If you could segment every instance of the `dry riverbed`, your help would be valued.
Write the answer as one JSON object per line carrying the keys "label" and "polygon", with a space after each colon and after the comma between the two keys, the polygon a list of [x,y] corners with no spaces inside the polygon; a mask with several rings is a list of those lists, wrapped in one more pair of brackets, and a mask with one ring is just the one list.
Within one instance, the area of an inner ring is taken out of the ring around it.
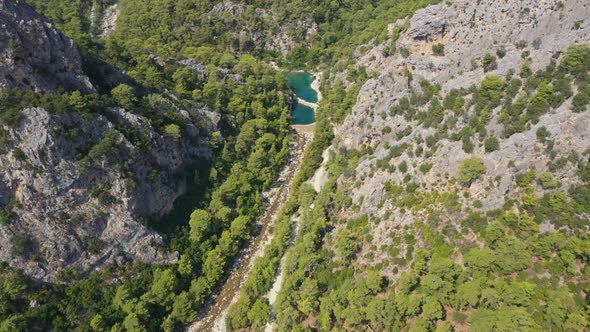
{"label": "dry riverbed", "polygon": [[242,250],[223,285],[218,291],[215,297],[207,304],[206,308],[197,321],[187,330],[193,332],[205,332],[209,331],[218,332],[226,331],[225,320],[229,306],[237,300],[244,284],[253,266],[255,259],[263,255],[264,249],[272,240],[273,232],[273,227],[279,213],[291,194],[292,182],[301,165],[305,148],[313,137],[313,133],[294,129],[290,150],[290,155],[286,165],[271,190],[263,194],[269,201],[267,208],[257,223],[258,232],[253,236],[248,246]]}

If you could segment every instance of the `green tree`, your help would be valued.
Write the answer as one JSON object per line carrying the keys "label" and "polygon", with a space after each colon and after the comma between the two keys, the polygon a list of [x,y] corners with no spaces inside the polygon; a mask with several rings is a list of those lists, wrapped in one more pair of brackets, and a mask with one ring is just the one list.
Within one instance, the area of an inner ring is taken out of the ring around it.
{"label": "green tree", "polygon": [[495,264],[500,272],[506,274],[526,269],[531,263],[531,256],[530,252],[522,241],[513,238],[503,237],[502,238],[493,243],[495,255]]}
{"label": "green tree", "polygon": [[194,303],[195,303],[193,295],[189,292],[183,291],[179,295],[175,297],[170,315],[172,317],[183,324],[188,324],[196,320],[197,316],[197,312],[194,307]]}
{"label": "green tree", "polygon": [[426,319],[421,319],[419,318],[409,327],[408,332],[417,332],[432,331],[432,330],[434,326],[432,322],[430,320]]}
{"label": "green tree", "polygon": [[375,293],[380,292],[383,286],[384,279],[383,278],[380,272],[376,270],[372,270],[368,272],[366,279],[366,285],[369,289],[370,290]]}
{"label": "green tree", "polygon": [[453,327],[450,322],[443,322],[443,323],[437,326],[435,332],[453,332]]}
{"label": "green tree", "polygon": [[482,159],[476,157],[472,157],[466,159],[461,162],[459,166],[458,179],[462,184],[470,185],[474,181],[480,178],[485,172],[486,168]]}
{"label": "green tree", "polygon": [[299,294],[299,299],[297,302],[297,306],[300,311],[307,315],[311,314],[317,310],[319,306],[319,300],[318,302],[319,294],[319,289],[317,280],[311,279],[305,279],[302,284],[300,288]]}
{"label": "green tree", "polygon": [[338,231],[336,243],[336,247],[338,255],[342,257],[342,259],[347,260],[353,257],[361,246],[353,234],[346,228],[343,228]]}
{"label": "green tree", "polygon": [[486,53],[482,60],[482,65],[485,73],[486,72],[491,71],[497,69],[497,65],[496,58],[492,55],[490,53]]}
{"label": "green tree", "polygon": [[441,56],[445,55],[445,47],[443,44],[439,43],[432,45],[432,50],[434,55]]}
{"label": "green tree", "polygon": [[578,113],[586,111],[588,106],[590,103],[590,95],[585,92],[581,92],[577,94],[573,97],[572,103],[572,107],[573,111]]}
{"label": "green tree", "polygon": [[139,317],[136,313],[130,313],[130,314],[126,316],[123,322],[123,326],[125,327],[126,331],[133,332],[143,332],[148,330],[142,325],[142,324]]}
{"label": "green tree", "polygon": [[503,90],[506,86],[506,82],[501,78],[497,76],[491,75],[487,75],[483,80],[481,84],[480,89],[478,89],[478,96],[481,96],[485,100],[490,102],[494,101],[498,101],[501,99]]}
{"label": "green tree", "polygon": [[484,143],[485,152],[488,153],[495,151],[499,149],[499,142],[497,138],[495,137],[489,137],[491,138],[487,138]]}
{"label": "green tree", "polygon": [[268,321],[269,323],[270,315],[270,309],[266,299],[258,299],[254,304],[250,310],[247,315],[252,327],[255,328],[261,328],[265,326]]}
{"label": "green tree", "polygon": [[183,254],[178,261],[178,272],[179,272],[181,276],[187,276],[191,275],[193,270],[193,266],[191,260],[189,256],[185,254]]}
{"label": "green tree", "polygon": [[174,299],[175,295],[175,290],[177,282],[176,276],[172,269],[168,269],[164,270],[156,270],[154,273],[154,281],[148,293],[143,296],[148,302],[160,305],[167,307],[171,305]]}
{"label": "green tree", "polygon": [[422,310],[425,318],[432,321],[435,320],[442,319],[444,314],[442,305],[439,302],[435,297],[427,297],[422,307]]}
{"label": "green tree", "polygon": [[18,316],[14,315],[12,315],[1,321],[0,322],[0,332],[7,332],[20,331],[24,330],[24,327],[22,323],[22,318]]}
{"label": "green tree", "polygon": [[401,275],[396,288],[399,293],[404,294],[409,294],[414,288],[414,287],[418,285],[419,280],[417,275],[413,272],[403,272]]}
{"label": "green tree", "polygon": [[76,111],[81,112],[82,112],[88,109],[89,104],[86,98],[79,92],[81,91],[75,91],[70,94],[69,99],[69,103]]}
{"label": "green tree", "polygon": [[209,231],[212,225],[212,220],[210,215],[208,211],[200,209],[196,209],[191,215],[189,223],[190,227],[190,239],[195,242],[201,242]]}
{"label": "green tree", "polygon": [[561,62],[560,67],[577,77],[585,77],[590,69],[590,48],[585,45],[575,44],[569,46],[567,50],[564,54]]}
{"label": "green tree", "polygon": [[181,139],[182,135],[181,127],[176,124],[168,124],[170,125],[166,125],[164,129],[164,133],[165,135],[174,139],[177,140]]}
{"label": "green tree", "polygon": [[523,78],[529,78],[532,74],[532,70],[528,61],[526,61],[521,65],[520,72],[520,77]]}
{"label": "green tree", "polygon": [[205,261],[203,265],[204,271],[209,284],[215,284],[222,276],[225,268],[226,262],[226,256],[218,249],[214,249],[209,252]]}
{"label": "green tree", "polygon": [[526,332],[530,331],[535,325],[530,315],[525,308],[521,307],[517,307],[507,306],[509,307],[504,307],[497,311],[496,315],[497,319],[496,324],[494,331],[513,332]]}
{"label": "green tree", "polygon": [[[249,310],[251,303],[249,296],[244,296],[244,292],[238,299],[238,301],[229,308],[227,317],[226,322],[227,329],[231,331],[247,327],[251,324],[250,323],[249,316],[251,316]],[[259,318],[259,312],[254,313],[255,318]],[[263,308],[258,308],[259,310]]]}
{"label": "green tree", "polygon": [[95,331],[100,332],[105,331],[106,323],[104,320],[103,316],[100,314],[95,314],[90,322],[90,326],[94,332]]}
{"label": "green tree", "polygon": [[541,184],[541,186],[545,189],[551,189],[556,188],[560,186],[560,182],[554,178],[552,174],[550,173],[543,173],[539,175],[539,180]]}
{"label": "green tree", "polygon": [[121,84],[111,90],[111,94],[114,100],[122,107],[128,110],[132,110],[137,102],[137,98],[134,93],[132,87],[126,84]]}
{"label": "green tree", "polygon": [[564,330],[569,332],[570,330],[571,332],[578,331],[582,331],[589,326],[587,318],[583,315],[579,313],[573,313],[569,314],[566,321],[564,325]]}
{"label": "green tree", "polygon": [[464,263],[467,267],[473,271],[472,273],[476,276],[486,276],[491,270],[495,261],[495,257],[493,252],[489,248],[485,247],[480,249],[476,248],[469,250],[464,256]]}
{"label": "green tree", "polygon": [[542,143],[545,143],[546,139],[551,136],[551,134],[545,126],[542,126],[537,129],[536,134],[537,140]]}
{"label": "green tree", "polygon": [[475,279],[459,285],[457,289],[456,299],[457,309],[461,310],[465,309],[468,305],[472,307],[476,307],[479,302],[482,290],[482,279]]}

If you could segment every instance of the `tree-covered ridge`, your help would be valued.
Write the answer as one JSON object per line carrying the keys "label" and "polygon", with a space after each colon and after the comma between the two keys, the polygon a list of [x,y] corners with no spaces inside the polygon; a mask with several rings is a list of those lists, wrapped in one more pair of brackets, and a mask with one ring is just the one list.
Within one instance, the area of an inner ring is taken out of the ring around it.
{"label": "tree-covered ridge", "polygon": [[47,17],[57,28],[75,41],[84,51],[96,47],[94,37],[98,35],[98,30],[100,26],[101,15],[105,8],[117,1],[113,0],[79,0],[59,1],[27,0],[27,2],[34,6],[36,11]]}
{"label": "tree-covered ridge", "polygon": [[[85,48],[92,49],[99,57],[114,60],[121,66],[134,65],[148,66],[147,52],[163,57],[178,56],[186,47],[215,46],[220,50],[232,53],[250,53],[262,58],[274,58],[286,66],[299,67],[338,63],[341,69],[353,63],[352,54],[359,45],[371,42],[378,43],[387,39],[387,25],[399,19],[409,16],[417,9],[439,2],[439,0],[400,1],[392,0],[375,2],[366,0],[337,2],[320,0],[312,1],[254,1],[238,2],[205,0],[182,0],[178,1],[156,0],[143,1],[135,0],[123,0],[118,3],[121,11],[114,34],[103,41],[97,41],[92,29],[99,25],[90,21],[91,17],[98,21],[102,9],[113,2],[105,0],[58,0],[42,1],[30,0],[40,12],[56,22],[60,28]],[[291,27],[288,33],[294,44],[285,60],[278,54],[266,51],[263,44],[257,44],[256,39],[260,34],[275,33],[283,26]],[[228,11],[212,11],[215,5],[247,5],[246,10],[235,13]],[[310,40],[306,39],[307,28],[297,24],[301,22],[313,22],[318,28]],[[91,8],[95,8],[95,14],[91,15]],[[260,16],[260,9],[266,14]]]}
{"label": "tree-covered ridge", "polygon": [[[472,331],[525,331],[536,330],[579,331],[588,326],[586,295],[589,281],[587,264],[590,258],[590,245],[585,231],[574,222],[567,225],[572,232],[540,233],[538,223],[557,214],[565,220],[583,217],[587,208],[581,187],[572,189],[569,194],[556,190],[529,204],[524,197],[515,214],[513,205],[483,214],[474,208],[468,219],[458,224],[447,218],[464,208],[465,200],[454,194],[424,191],[409,184],[405,187],[389,184],[385,185],[396,205],[413,211],[420,221],[420,211],[429,211],[424,221],[392,231],[393,245],[377,249],[373,247],[364,257],[359,256],[360,246],[381,222],[378,218],[365,215],[349,219],[338,217],[350,203],[344,200],[346,187],[337,185],[333,180],[349,172],[354,160],[362,157],[362,151],[348,151],[333,155],[330,170],[335,173],[320,194],[316,195],[311,188],[302,188],[300,202],[306,206],[300,220],[301,232],[294,247],[288,251],[284,272],[286,277],[274,310],[278,327],[285,330],[332,329],[358,330],[369,327],[374,330],[447,331],[468,329]],[[381,270],[390,265],[395,266],[394,272],[402,274],[394,281],[383,276]],[[375,251],[389,252],[390,257],[375,264],[371,255]],[[422,239],[426,245],[415,251],[418,239]],[[522,180],[519,185],[530,189],[531,183]],[[465,241],[474,234],[476,241]],[[534,181],[536,176],[532,175],[528,181]]]}

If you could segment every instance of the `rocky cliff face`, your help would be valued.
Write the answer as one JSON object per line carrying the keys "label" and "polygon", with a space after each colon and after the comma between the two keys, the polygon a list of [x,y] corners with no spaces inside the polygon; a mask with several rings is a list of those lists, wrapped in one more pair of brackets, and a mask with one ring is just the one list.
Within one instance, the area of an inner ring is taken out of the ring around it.
{"label": "rocky cliff face", "polygon": [[[150,263],[174,262],[177,254],[157,252],[156,248],[162,241],[162,237],[145,228],[144,221],[148,218],[162,216],[171,210],[175,199],[185,191],[186,181],[184,172],[196,160],[210,157],[209,144],[203,137],[205,133],[195,127],[188,115],[185,130],[190,136],[179,140],[159,134],[147,119],[120,109],[112,109],[109,119],[101,115],[82,116],[77,113],[54,115],[41,108],[24,109],[20,126],[9,131],[11,146],[10,152],[0,155],[0,203],[11,216],[0,227],[0,258],[35,278],[53,282],[64,268],[69,267],[82,274],[110,263],[121,263],[130,258]],[[139,146],[124,135],[135,130],[146,144]],[[126,128],[123,133],[115,128]]]}
{"label": "rocky cliff face", "polygon": [[[458,0],[424,8],[406,21],[400,21],[390,25],[389,31],[402,31],[394,42],[396,52],[390,56],[391,41],[384,43],[359,56],[357,66],[364,66],[372,76],[363,86],[353,111],[336,130],[340,139],[335,147],[368,151],[355,167],[353,176],[343,176],[338,180],[358,207],[348,210],[351,217],[367,214],[383,221],[372,228],[371,242],[364,242],[359,258],[370,252],[373,258],[365,263],[376,264],[388,257],[388,253],[373,249],[382,245],[389,246],[395,233],[401,238],[416,221],[428,222],[429,210],[417,208],[410,210],[400,208],[387,192],[384,182],[405,187],[409,182],[428,192],[460,193],[464,208],[476,202],[484,212],[502,208],[506,200],[521,198],[522,190],[515,185],[516,176],[533,167],[538,174],[550,173],[561,183],[560,191],[580,183],[575,161],[567,162],[568,157],[584,154],[590,146],[590,136],[587,129],[590,124],[590,113],[573,113],[571,94],[562,104],[551,108],[536,121],[529,121],[516,133],[506,129],[511,126],[503,104],[487,110],[486,125],[472,136],[473,151],[466,152],[460,137],[462,129],[473,127],[473,118],[478,118],[474,93],[486,76],[497,76],[507,82],[516,76],[522,81],[514,100],[522,96],[529,108],[536,90],[527,88],[527,79],[519,77],[523,65],[531,67],[533,73],[560,62],[570,44],[590,45],[590,5],[585,1],[470,1]],[[440,110],[431,103],[410,107],[418,116],[400,110],[400,99],[420,96],[426,89],[419,83],[424,80],[440,86],[440,103],[451,90],[461,91],[465,104],[463,110],[445,110],[435,123],[427,125],[423,119]],[[467,187],[455,183],[460,161],[473,156],[483,159],[486,169],[485,176]],[[460,212],[444,213],[437,217],[437,223],[454,225],[472,210],[465,208]],[[484,141],[491,137],[498,138],[499,149],[485,152]],[[547,140],[552,142],[550,147],[536,135],[543,126],[548,132]],[[483,66],[487,52],[493,56],[495,64]],[[444,56],[432,51],[435,44],[444,45]],[[554,230],[560,226],[542,224],[541,231]],[[540,196],[551,191],[538,185],[536,189]],[[326,170],[320,169],[314,179],[321,179]],[[402,163],[407,166],[408,171],[399,171]],[[385,269],[392,278],[397,273]],[[556,163],[565,162],[563,167],[555,167]],[[579,87],[572,83],[574,94]]]}
{"label": "rocky cliff face", "polygon": [[[188,173],[194,165],[212,157],[207,136],[217,129],[219,117],[206,109],[185,110],[179,107],[174,96],[157,98],[158,107],[177,113],[181,123],[182,138],[164,134],[145,117],[117,108],[95,113],[80,113],[34,108],[24,109],[18,125],[3,128],[7,142],[5,151],[0,154],[0,259],[38,280],[56,282],[64,270],[72,276],[83,275],[108,264],[120,264],[130,259],[151,263],[175,262],[177,254],[162,252],[157,249],[162,242],[162,237],[146,227],[146,220],[160,217],[171,211],[174,201],[185,192],[188,181],[193,181],[193,174]],[[24,88],[52,92],[60,89],[90,92],[95,90],[82,71],[80,54],[72,41],[56,30],[22,1],[0,1],[0,88]]]}
{"label": "rocky cliff face", "polygon": [[61,87],[67,90],[78,90],[91,93],[94,89],[86,75],[82,72],[80,55],[76,46],[73,41],[53,28],[51,24],[35,12],[31,6],[20,0],[0,0],[0,88],[31,88],[37,91],[51,91]]}

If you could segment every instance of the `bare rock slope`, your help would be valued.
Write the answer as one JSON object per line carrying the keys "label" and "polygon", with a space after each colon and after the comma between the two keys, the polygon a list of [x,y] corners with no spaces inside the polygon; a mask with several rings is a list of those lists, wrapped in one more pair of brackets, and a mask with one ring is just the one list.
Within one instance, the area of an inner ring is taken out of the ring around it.
{"label": "bare rock slope", "polygon": [[81,59],[77,47],[71,39],[54,29],[48,21],[36,13],[33,8],[22,0],[0,0],[0,88],[31,88],[37,91],[50,91],[62,87],[68,90],[79,90],[90,93],[94,89],[88,78],[81,69]]}
{"label": "bare rock slope", "polygon": [[[170,212],[176,199],[186,191],[188,181],[193,181],[192,167],[212,157],[207,136],[218,128],[219,117],[206,109],[190,106],[188,111],[178,106],[175,96],[153,98],[160,110],[177,113],[182,137],[167,135],[148,118],[120,108],[104,109],[99,113],[31,108],[22,110],[19,121],[14,125],[2,127],[3,146],[0,150],[0,259],[35,279],[50,282],[58,281],[61,275],[82,276],[107,264],[121,264],[128,260],[137,260],[149,263],[167,263],[176,261],[177,253],[161,252],[162,236],[145,226],[147,220],[161,217]],[[81,58],[75,44],[33,11],[24,1],[0,0],[0,89],[22,88],[53,93],[60,89],[90,92],[95,91],[81,68]]]}
{"label": "bare rock slope", "polygon": [[[108,119],[101,115],[82,116],[75,113],[54,115],[41,108],[24,109],[20,126],[9,131],[11,146],[10,153],[0,154],[0,205],[10,214],[8,222],[0,226],[0,258],[35,278],[54,282],[64,268],[73,268],[75,272],[86,273],[109,263],[121,263],[131,258],[150,263],[162,263],[174,261],[177,254],[160,252],[156,249],[162,241],[161,236],[148,229],[143,222],[152,217],[159,217],[172,210],[174,200],[186,190],[185,172],[196,160],[210,158],[209,145],[199,130],[187,118],[186,129],[192,136],[179,140],[159,134],[147,119],[120,109],[114,109]],[[127,137],[130,129],[139,131],[147,144],[142,146]],[[123,133],[114,127],[128,128]]]}
{"label": "bare rock slope", "polygon": [[[538,70],[558,66],[569,45],[576,44],[590,46],[590,4],[586,1],[478,1],[456,0],[418,10],[413,17],[389,25],[390,32],[401,30],[397,39],[375,46],[363,55],[359,52],[357,66],[366,68],[371,77],[362,87],[352,112],[337,129],[337,147],[367,151],[355,167],[353,177],[343,176],[338,180],[358,207],[349,210],[350,218],[365,214],[386,221],[372,227],[372,243],[364,243],[359,258],[372,251],[371,247],[391,244],[391,234],[396,233],[403,238],[404,229],[419,221],[427,222],[427,210],[400,208],[398,202],[388,194],[385,182],[403,187],[410,183],[425,191],[457,193],[464,207],[473,206],[473,201],[483,211],[500,210],[509,199],[520,199],[523,190],[515,184],[517,176],[532,168],[539,174],[550,173],[559,183],[561,191],[580,183],[574,156],[583,156],[590,146],[590,112],[572,112],[572,97],[579,88],[572,80],[573,92],[558,105],[550,107],[535,120],[531,120],[533,100],[542,79],[535,83],[520,74],[523,67],[531,68],[532,78]],[[477,110],[476,92],[486,77],[498,77],[505,85],[515,78],[520,81],[510,105],[524,100],[524,109],[520,117],[510,118],[503,100],[491,109]],[[482,178],[466,187],[455,182],[461,161],[470,157],[482,158],[486,171]],[[463,104],[455,111],[440,105],[451,90],[461,96]],[[436,217],[450,224],[467,216],[470,210],[465,209]],[[421,105],[412,104],[433,86],[438,99]],[[483,143],[490,138],[498,139],[498,148],[487,152]],[[378,250],[371,261],[374,265],[389,255]],[[552,190],[536,185],[537,196]],[[444,47],[443,53],[436,54],[433,48],[437,43]],[[540,140],[537,133],[540,129],[548,132],[546,139]],[[493,64],[484,66],[487,53],[493,58]],[[555,225],[541,225],[542,230],[560,228]],[[400,101],[410,100],[410,107],[400,106]],[[466,145],[461,136],[470,133],[470,139]],[[393,42],[396,52],[386,52]],[[553,89],[556,81],[545,81]],[[421,85],[426,80],[430,85]]]}

